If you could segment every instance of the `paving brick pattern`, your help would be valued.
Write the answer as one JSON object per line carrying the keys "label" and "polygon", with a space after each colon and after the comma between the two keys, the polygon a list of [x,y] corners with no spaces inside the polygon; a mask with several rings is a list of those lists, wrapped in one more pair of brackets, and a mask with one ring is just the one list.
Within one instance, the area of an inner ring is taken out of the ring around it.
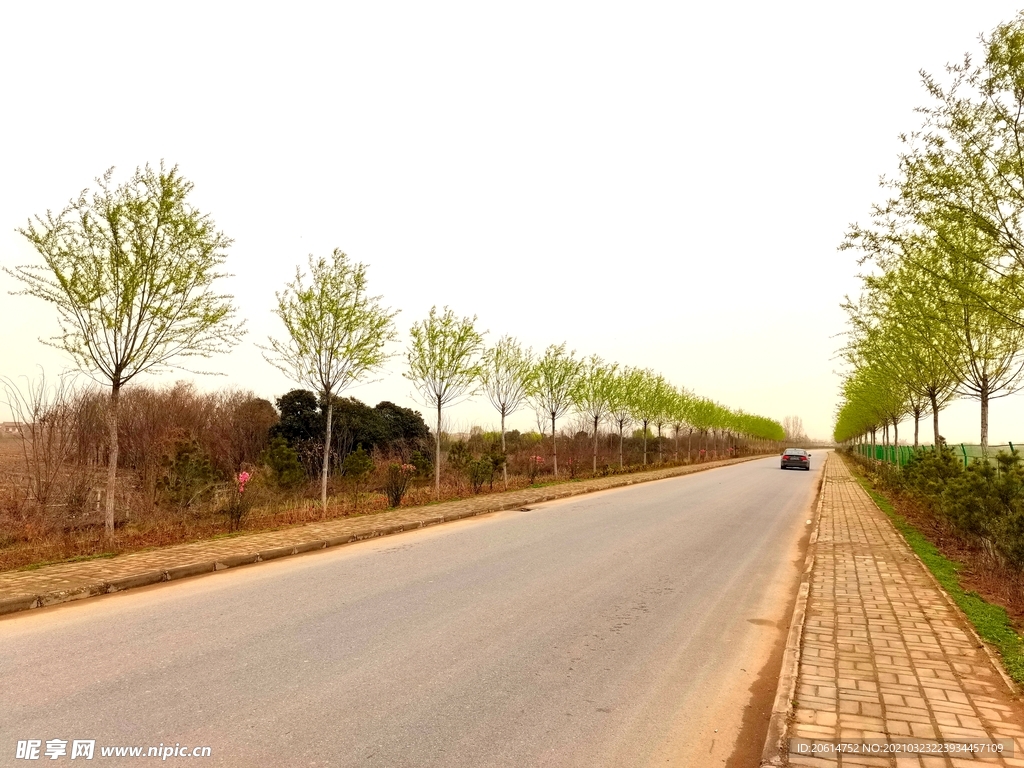
{"label": "paving brick pattern", "polygon": [[0,573],[0,614],[29,609],[276,558],[501,510],[519,509],[543,502],[596,491],[678,476],[757,458],[745,457],[651,471],[480,496],[432,505],[399,509],[375,514],[289,527],[281,530],[171,546],[104,559],[47,566],[32,570]]}
{"label": "paving brick pattern", "polygon": [[820,517],[803,632],[794,707],[788,735],[800,739],[922,739],[942,741],[1013,739],[1014,758],[910,755],[867,757],[862,754],[835,754],[816,758],[789,754],[790,766],[889,766],[923,768],[985,764],[1024,766],[1024,712],[987,653],[896,530],[852,476],[843,459],[833,454],[826,463]]}

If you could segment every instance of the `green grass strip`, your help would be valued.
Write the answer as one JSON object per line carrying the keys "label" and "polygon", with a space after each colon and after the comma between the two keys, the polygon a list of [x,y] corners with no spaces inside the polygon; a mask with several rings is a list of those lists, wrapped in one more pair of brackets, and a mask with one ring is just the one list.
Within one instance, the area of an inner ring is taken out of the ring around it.
{"label": "green grass strip", "polygon": [[1005,609],[986,601],[975,592],[966,590],[961,585],[958,572],[962,564],[947,558],[924,535],[897,512],[886,498],[877,492],[871,483],[851,461],[847,463],[855,477],[877,506],[886,514],[914,552],[929,569],[943,588],[965,614],[981,638],[997,648],[1002,658],[1003,664],[1012,679],[1018,683],[1024,685],[1024,642],[1013,626]]}

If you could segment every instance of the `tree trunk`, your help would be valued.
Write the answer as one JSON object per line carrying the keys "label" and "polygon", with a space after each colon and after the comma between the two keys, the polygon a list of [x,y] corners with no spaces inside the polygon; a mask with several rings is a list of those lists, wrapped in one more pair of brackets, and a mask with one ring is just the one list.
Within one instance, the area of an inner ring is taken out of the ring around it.
{"label": "tree trunk", "polygon": [[646,466],[647,464],[647,422],[643,420],[642,424],[643,430],[643,465]]}
{"label": "tree trunk", "polygon": [[659,465],[663,463],[662,436],[662,428],[660,424],[658,427],[658,461]]}
{"label": "tree trunk", "polygon": [[933,429],[934,433],[933,438],[933,449],[937,450],[940,444],[939,421],[939,410],[937,404],[937,396],[935,392],[929,393],[933,416]]}
{"label": "tree trunk", "polygon": [[441,439],[441,429],[442,407],[439,401],[437,408],[437,431],[435,437],[435,498],[440,499],[440,481],[441,449],[440,443]]}
{"label": "tree trunk", "polygon": [[919,431],[921,412],[921,408],[916,408],[914,412],[914,450],[917,451],[919,444]]}
{"label": "tree trunk", "polygon": [[552,412],[552,435],[553,443],[552,447],[553,453],[553,474],[556,478],[558,473],[557,460],[557,442],[555,430],[555,424],[556,420],[554,415]]}
{"label": "tree trunk", "polygon": [[596,416],[594,419],[594,432],[593,455],[593,473],[596,477],[597,471],[598,441],[598,425],[599,421]]}
{"label": "tree trunk", "polygon": [[893,442],[894,450],[894,463],[899,464],[899,454],[898,431],[898,424],[894,419],[893,429],[894,427],[894,438]]}
{"label": "tree trunk", "polygon": [[687,454],[687,462],[690,463],[692,459],[692,428],[688,431]]}
{"label": "tree trunk", "polygon": [[980,436],[982,453],[983,457],[987,457],[988,453],[989,429],[989,388],[986,380],[982,385],[980,392],[980,406],[981,415]]}
{"label": "tree trunk", "polygon": [[329,461],[331,445],[333,412],[333,400],[330,393],[326,393],[327,404],[327,408],[325,434],[325,441],[321,482],[321,499],[322,507],[325,513],[327,509],[327,485],[329,469]]}
{"label": "tree trunk", "polygon": [[504,458],[502,467],[504,488],[507,490],[507,455],[505,435],[505,413],[503,409],[501,413],[501,447]]}
{"label": "tree trunk", "polygon": [[107,479],[105,522],[105,532],[108,539],[114,536],[115,514],[116,477],[119,454],[118,425],[119,419],[119,398],[121,385],[119,381],[112,384],[107,419],[109,449]]}
{"label": "tree trunk", "polygon": [[623,467],[623,422],[619,421],[619,457],[620,471]]}

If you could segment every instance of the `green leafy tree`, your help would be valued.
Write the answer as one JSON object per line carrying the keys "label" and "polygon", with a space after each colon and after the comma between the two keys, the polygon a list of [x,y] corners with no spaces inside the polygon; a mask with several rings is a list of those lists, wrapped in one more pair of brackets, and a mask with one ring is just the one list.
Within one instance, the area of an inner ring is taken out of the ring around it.
{"label": "green leafy tree", "polygon": [[[526,399],[533,383],[534,369],[532,350],[523,348],[517,340],[508,336],[503,336],[494,347],[484,353],[481,368],[481,381],[485,392],[490,402],[500,414],[501,426],[501,453],[506,454],[506,432],[505,427],[506,417],[518,410]],[[507,467],[502,463],[503,481],[507,488]]]}
{"label": "green leafy tree", "polygon": [[654,401],[654,414],[651,420],[657,431],[658,449],[658,463],[663,463],[663,446],[662,442],[663,430],[672,420],[672,410],[676,393],[673,387],[660,375],[655,378],[653,397]]}
{"label": "green leafy tree", "polygon": [[619,470],[624,467],[624,429],[632,423],[636,400],[646,372],[640,369],[626,367],[613,378],[609,390],[608,417],[618,431],[619,439]]}
{"label": "green leafy tree", "polygon": [[70,354],[80,370],[110,385],[107,425],[109,446],[105,522],[108,537],[114,534],[116,475],[119,455],[118,424],[121,388],[142,372],[165,369],[188,357],[205,357],[231,348],[243,333],[230,297],[214,291],[231,240],[216,228],[211,218],[192,207],[187,198],[194,187],[174,167],[168,170],[161,164],[158,170],[146,164],[121,186],[113,186],[113,168],[98,180],[96,192],[85,191],[58,214],[38,215],[19,231],[42,257],[44,264],[21,266],[6,271],[24,285],[23,293],[48,301],[57,311],[61,334],[45,342]]}
{"label": "green leafy tree", "polygon": [[1014,393],[1021,388],[1024,363],[1021,352],[1024,347],[1024,324],[1006,319],[1024,314],[1024,305],[1019,302],[1020,292],[1011,286],[1018,281],[1015,275],[995,275],[978,264],[977,251],[989,245],[972,229],[963,229],[956,233],[944,232],[943,249],[931,269],[942,277],[938,288],[943,323],[953,332],[950,336],[954,343],[942,349],[947,355],[947,367],[958,374],[955,389],[958,395],[977,400],[980,405],[980,440],[983,452],[987,452],[989,437],[989,409],[991,400]]}
{"label": "green leafy tree", "polygon": [[[675,460],[679,461],[679,438],[683,429],[688,429],[688,443],[692,435],[693,429],[688,420],[689,407],[693,396],[683,387],[671,393],[669,408],[669,421],[674,429],[675,447]],[[690,449],[688,444],[687,459],[689,459]]]}
{"label": "green leafy tree", "polygon": [[[939,356],[952,378],[954,393],[980,401],[981,443],[987,449],[989,400],[1017,390],[1021,373],[1018,362],[1024,324],[1024,64],[1024,14],[981,37],[982,52],[947,67],[945,77],[922,75],[929,101],[917,110],[925,119],[919,130],[904,134],[899,174],[885,183],[890,199],[874,207],[870,226],[852,228],[843,247],[858,248],[883,271],[875,284],[898,277],[899,289],[924,282],[930,290],[916,292],[916,326],[928,325],[931,337],[913,346]],[[902,374],[883,346],[868,365],[874,376],[909,386],[909,410],[917,416],[917,401],[927,397],[933,414],[937,443],[939,398],[920,391],[919,382]],[[871,423],[861,404],[842,413],[837,423],[845,435],[858,421],[863,425]],[[882,338],[890,335],[888,318],[882,318],[874,329]],[[953,333],[936,344],[944,326]],[[891,418],[881,422],[885,432]]]}
{"label": "green leafy tree", "polygon": [[[970,230],[976,237],[990,242],[998,257],[976,251],[965,256],[978,259],[976,263],[999,277],[1024,268],[1024,71],[1024,13],[981,36],[982,50],[979,56],[966,55],[960,63],[947,66],[945,79],[924,73],[923,84],[930,100],[916,110],[925,116],[920,130],[902,136],[906,148],[901,157],[901,174],[889,184],[896,197],[884,208],[937,232],[945,230]],[[1024,286],[1018,282],[1004,287],[1017,305],[1024,304]],[[1020,314],[1006,313],[1004,319],[1024,326]],[[985,301],[984,293],[974,298]]]}
{"label": "green leafy tree", "polygon": [[588,418],[593,426],[593,440],[592,472],[597,475],[598,431],[600,423],[607,417],[612,400],[617,370],[617,364],[606,364],[603,359],[596,355],[591,355],[585,361],[573,395],[573,400],[577,411]]}
{"label": "green leafy tree", "polygon": [[688,419],[698,433],[698,448],[705,452],[701,455],[701,460],[707,459],[707,436],[715,422],[715,416],[716,404],[712,401],[705,397],[694,398],[690,406]]}
{"label": "green leafy tree", "polygon": [[428,318],[413,325],[410,331],[411,343],[406,352],[408,370],[402,374],[413,382],[426,404],[436,409],[437,419],[437,431],[435,437],[435,494],[440,496],[441,441],[442,413],[443,409],[474,393],[481,377],[482,369],[480,359],[483,348],[483,335],[475,329],[476,316],[459,318],[446,306],[439,315],[436,306],[431,308]]}
{"label": "green leafy tree", "polygon": [[864,277],[864,288],[858,301],[847,299],[843,306],[849,316],[849,343],[844,356],[859,355],[882,359],[907,389],[911,413],[915,421],[914,446],[919,444],[919,420],[924,413],[931,411],[935,444],[940,442],[939,413],[955,396],[958,373],[951,365],[947,350],[956,345],[954,330],[947,324],[941,290],[936,290],[936,276],[914,265],[912,258],[893,264],[889,271]]}
{"label": "green leafy tree", "polygon": [[351,262],[342,251],[335,249],[330,258],[308,256],[309,284],[298,267],[294,280],[278,293],[275,313],[285,325],[287,336],[282,341],[269,337],[269,347],[264,349],[265,359],[293,380],[318,392],[322,402],[327,403],[321,477],[321,504],[326,511],[334,398],[352,384],[379,370],[391,356],[385,350],[386,343],[397,339],[394,323],[395,312],[380,305],[381,297],[368,295],[365,264]]}
{"label": "green leafy tree", "polygon": [[637,376],[634,391],[634,397],[632,403],[632,419],[641,425],[643,440],[643,466],[647,465],[648,426],[658,418],[663,406],[663,394],[666,384],[663,377],[654,375],[650,370],[644,370]]}
{"label": "green leafy tree", "polygon": [[550,345],[535,366],[531,394],[531,398],[537,411],[544,413],[546,418],[550,418],[552,431],[553,475],[558,477],[556,420],[565,415],[573,404],[573,395],[577,387],[577,383],[583,369],[583,362],[575,358],[575,351],[566,351],[566,343],[558,345]]}

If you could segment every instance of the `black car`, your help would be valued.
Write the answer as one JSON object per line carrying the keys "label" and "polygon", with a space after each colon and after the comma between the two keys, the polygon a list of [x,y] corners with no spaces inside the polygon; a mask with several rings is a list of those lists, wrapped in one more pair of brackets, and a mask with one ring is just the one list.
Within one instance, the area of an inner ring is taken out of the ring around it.
{"label": "black car", "polygon": [[795,448],[789,448],[784,451],[781,458],[781,469],[786,469],[791,467],[800,468],[806,470],[810,469],[810,454],[803,449]]}

